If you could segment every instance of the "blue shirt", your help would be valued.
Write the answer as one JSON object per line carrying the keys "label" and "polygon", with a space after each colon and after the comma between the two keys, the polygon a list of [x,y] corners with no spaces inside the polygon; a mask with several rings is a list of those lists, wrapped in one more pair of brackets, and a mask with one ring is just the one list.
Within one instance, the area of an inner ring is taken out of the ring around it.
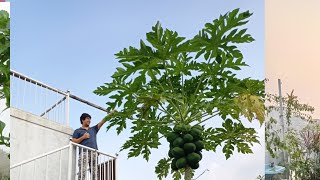
{"label": "blue shirt", "polygon": [[98,127],[98,125],[94,125],[96,126],[91,127],[87,130],[81,127],[75,130],[72,137],[76,139],[80,138],[81,137],[86,133],[89,133],[90,136],[91,137],[80,142],[81,145],[86,146],[91,148],[96,149],[98,150],[96,138],[96,136],[99,130]]}

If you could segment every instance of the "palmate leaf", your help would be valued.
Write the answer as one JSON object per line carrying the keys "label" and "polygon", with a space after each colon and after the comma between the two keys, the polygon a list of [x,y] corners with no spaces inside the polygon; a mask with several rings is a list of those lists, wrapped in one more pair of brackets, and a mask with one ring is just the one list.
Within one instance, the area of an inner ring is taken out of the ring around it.
{"label": "palmate leaf", "polygon": [[223,146],[223,152],[228,160],[235,150],[236,147],[239,153],[240,152],[244,154],[252,153],[252,151],[250,147],[255,143],[259,143],[258,138],[257,134],[256,136],[256,131],[252,128],[248,128],[244,127],[242,123],[238,123],[234,122],[230,119],[228,119],[223,123],[221,128],[209,128],[205,131],[205,135],[204,139],[208,139],[205,141],[205,149],[209,151],[215,151],[217,146]]}
{"label": "palmate leaf", "polygon": [[159,22],[153,27],[151,32],[147,33],[147,40],[152,46],[146,45],[144,41],[140,39],[140,49],[132,47],[126,48],[115,55],[123,65],[123,68],[117,68],[117,70],[112,77],[119,77],[124,79],[128,78],[131,74],[137,73],[144,70],[157,69],[164,69],[163,64],[165,60],[177,58],[179,53],[183,52],[187,52],[189,45],[189,41],[182,42],[186,37],[179,37],[177,33],[166,29],[164,31]]}
{"label": "palmate leaf", "polygon": [[0,122],[0,134],[2,137],[3,131],[3,130],[5,127],[5,123],[1,121]]}
{"label": "palmate leaf", "polygon": [[4,145],[8,147],[10,146],[10,139],[9,137],[5,137],[3,134],[3,131],[6,125],[5,124],[5,123],[0,120],[0,145]]}
{"label": "palmate leaf", "polygon": [[247,94],[243,94],[238,97],[234,99],[235,103],[237,104],[240,109],[242,115],[243,114],[248,120],[252,121],[254,119],[258,119],[261,125],[262,125],[265,119],[264,103],[261,97],[253,95]]}
{"label": "palmate leaf", "polygon": [[[160,138],[173,131],[172,126],[179,124],[202,124],[218,115],[224,122],[220,128],[206,127],[204,142],[206,150],[215,152],[217,146],[222,146],[223,151],[228,159],[236,151],[243,153],[252,153],[251,148],[254,143],[258,143],[256,132],[253,128],[245,128],[241,122],[241,118],[245,117],[251,120],[258,118],[263,123],[264,108],[261,104],[264,96],[264,86],[263,81],[246,78],[239,79],[236,72],[247,66],[240,51],[236,45],[240,43],[248,43],[254,40],[242,26],[246,24],[252,13],[246,12],[241,13],[236,9],[205,25],[198,35],[191,39],[179,36],[177,32],[163,28],[158,21],[146,35],[146,40],[140,40],[140,47],[133,47],[125,48],[115,55],[121,64],[112,75],[113,80],[97,88],[93,93],[103,96],[107,96],[111,102],[107,102],[108,109],[120,109],[114,116],[107,119],[108,124],[107,130],[115,126],[118,134],[129,128],[131,135],[121,148],[121,150],[128,150],[128,158],[141,156],[148,161],[153,149],[157,149],[160,145]],[[165,178],[169,173],[168,159],[164,158],[159,161],[156,171],[159,179]],[[170,171],[174,179],[181,179],[183,173],[191,173],[182,169],[178,171]],[[254,99],[248,102],[241,99],[246,95]]]}
{"label": "palmate leaf", "polygon": [[125,142],[126,143],[122,146],[121,151],[125,149],[129,149],[129,152],[128,157],[137,157],[141,155],[143,155],[143,158],[147,160],[148,162],[151,151],[152,148],[157,149],[160,144],[159,139],[159,132],[157,128],[152,128],[148,127],[149,129],[150,130],[146,130],[135,133],[133,136],[131,136],[129,140]]}
{"label": "palmate leaf", "polygon": [[238,30],[237,27],[244,25],[248,22],[248,18],[253,14],[248,11],[240,13],[238,8],[234,10],[219,17],[219,18],[213,21],[213,23],[207,23],[204,29],[200,31],[198,35],[192,40],[193,46],[199,46],[203,48],[197,53],[196,58],[203,54],[206,60],[210,59],[215,58],[219,59],[219,55],[225,51],[230,56],[237,58],[243,58],[242,53],[233,45],[229,45],[229,43],[248,43],[254,41],[250,34],[246,34],[246,29]]}
{"label": "palmate leaf", "polygon": [[171,173],[173,178],[173,180],[181,180],[182,178],[183,173],[184,175],[184,169],[180,169],[176,171],[173,171],[172,169]]}
{"label": "palmate leaf", "polygon": [[159,163],[158,161],[156,168],[155,166],[155,173],[156,173],[159,180],[163,180],[162,179],[167,177],[169,173],[170,168],[170,164],[171,160],[170,158],[164,158],[160,160],[159,159]]}

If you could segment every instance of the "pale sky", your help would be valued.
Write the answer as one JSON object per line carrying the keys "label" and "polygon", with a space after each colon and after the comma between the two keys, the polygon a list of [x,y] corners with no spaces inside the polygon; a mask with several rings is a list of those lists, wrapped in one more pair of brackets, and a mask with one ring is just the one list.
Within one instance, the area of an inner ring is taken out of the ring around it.
{"label": "pale sky", "polygon": [[270,80],[266,87],[267,92],[272,92],[278,94],[277,79],[282,79],[282,88],[283,94],[288,93],[293,89],[301,101],[310,105],[314,106],[316,110],[314,114],[314,118],[320,119],[320,79],[319,71],[320,63],[320,48],[319,44],[320,40],[320,0],[314,0],[303,1],[299,0],[267,0],[265,14],[266,21],[266,33],[265,40],[266,44],[265,48],[265,67],[266,77]]}

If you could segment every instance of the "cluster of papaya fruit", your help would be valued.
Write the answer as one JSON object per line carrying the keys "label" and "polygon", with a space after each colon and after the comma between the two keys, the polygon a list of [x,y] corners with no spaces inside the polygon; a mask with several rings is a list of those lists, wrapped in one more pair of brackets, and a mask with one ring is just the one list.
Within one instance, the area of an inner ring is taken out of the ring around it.
{"label": "cluster of papaya fruit", "polygon": [[193,169],[197,169],[199,167],[199,163],[202,158],[201,152],[204,147],[203,139],[202,134],[203,136],[203,127],[199,125],[196,125],[192,127],[189,125],[179,124],[174,127],[172,132],[168,133],[167,140],[170,144],[170,148],[168,154],[172,161],[171,166],[172,170],[178,170],[184,168],[188,166]]}

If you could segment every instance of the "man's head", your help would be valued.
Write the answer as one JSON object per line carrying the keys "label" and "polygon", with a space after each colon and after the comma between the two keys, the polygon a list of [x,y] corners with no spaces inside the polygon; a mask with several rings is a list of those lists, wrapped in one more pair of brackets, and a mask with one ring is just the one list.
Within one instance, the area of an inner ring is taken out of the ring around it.
{"label": "man's head", "polygon": [[85,113],[83,113],[80,117],[80,124],[81,122],[82,126],[89,127],[91,120],[91,116],[89,114]]}

